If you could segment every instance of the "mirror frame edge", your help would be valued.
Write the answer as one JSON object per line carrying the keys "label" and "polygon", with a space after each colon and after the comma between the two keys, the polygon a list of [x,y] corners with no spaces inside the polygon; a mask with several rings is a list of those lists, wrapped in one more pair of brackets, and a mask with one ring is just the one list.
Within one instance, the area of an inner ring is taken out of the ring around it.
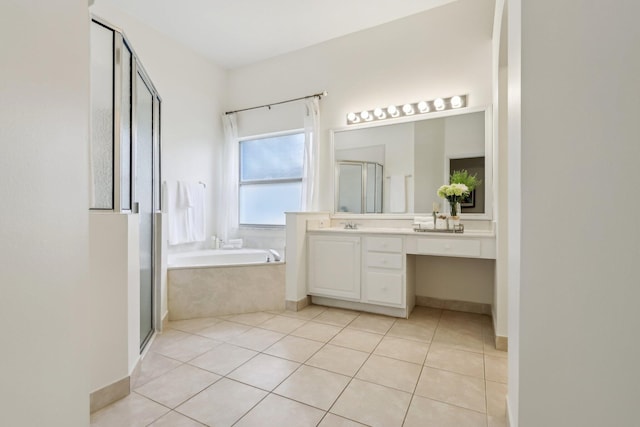
{"label": "mirror frame edge", "polygon": [[[434,113],[430,113],[428,117],[422,116],[411,116],[385,120],[371,123],[364,123],[329,129],[329,166],[335,172],[335,133],[351,130],[373,128],[388,125],[407,123],[474,113],[483,111],[485,114],[485,186],[492,190],[485,193],[485,213],[460,213],[461,220],[473,220],[494,221],[494,214],[495,208],[494,204],[495,180],[496,175],[494,165],[494,136],[493,109],[491,103],[479,106],[465,107],[460,109]],[[398,213],[356,214],[335,212],[335,182],[336,178],[335,173],[330,173],[330,186],[332,205],[330,211],[332,217],[339,218],[401,219],[412,219],[416,216],[430,214],[432,212]],[[442,177],[445,181],[448,177]]]}

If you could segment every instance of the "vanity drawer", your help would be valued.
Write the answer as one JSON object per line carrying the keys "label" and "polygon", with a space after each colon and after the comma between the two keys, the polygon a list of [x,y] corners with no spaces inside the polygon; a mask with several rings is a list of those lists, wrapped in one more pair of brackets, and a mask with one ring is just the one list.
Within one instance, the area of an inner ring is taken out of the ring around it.
{"label": "vanity drawer", "polygon": [[377,303],[399,305],[403,304],[403,277],[401,273],[393,273],[367,272],[366,277],[366,297],[368,302]]}
{"label": "vanity drawer", "polygon": [[400,237],[367,237],[367,241],[366,246],[368,251],[381,252],[390,252],[401,253],[403,250],[403,239]]}
{"label": "vanity drawer", "polygon": [[480,257],[481,253],[481,244],[480,240],[460,239],[445,239],[436,238],[432,239],[417,239],[417,252],[420,254],[425,254],[447,256],[476,257]]}
{"label": "vanity drawer", "polygon": [[384,253],[368,252],[366,256],[367,267],[372,267],[392,269],[402,269],[402,255],[400,254]]}

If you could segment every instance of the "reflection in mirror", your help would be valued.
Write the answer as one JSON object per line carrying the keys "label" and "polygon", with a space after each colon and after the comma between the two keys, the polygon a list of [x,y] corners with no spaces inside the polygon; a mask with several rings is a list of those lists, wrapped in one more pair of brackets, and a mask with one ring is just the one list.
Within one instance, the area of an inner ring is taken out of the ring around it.
{"label": "reflection in mirror", "polygon": [[457,171],[466,170],[471,176],[475,175],[479,182],[479,183],[466,199],[461,202],[461,213],[485,213],[485,156],[479,157],[470,157],[453,159],[449,159],[449,167],[450,173]]}
{"label": "reflection in mirror", "polygon": [[[380,209],[375,209],[375,213],[426,213],[432,210],[433,202],[438,202],[444,208],[447,204],[435,194],[440,186],[449,182],[449,174],[455,170],[465,169],[471,174],[475,173],[482,182],[462,207],[462,214],[490,218],[491,196],[491,136],[488,110],[478,109],[472,112],[413,121],[366,127],[351,128],[333,132],[335,166],[344,161],[376,163],[384,168],[384,177],[406,176],[404,188],[394,187],[394,191],[404,191],[406,208],[399,212],[391,203],[390,186],[392,179],[380,179],[382,187]],[[364,199],[352,207],[341,198],[342,183],[336,171],[335,189],[335,212],[373,212],[366,208]]]}
{"label": "reflection in mirror", "polygon": [[382,165],[377,163],[360,161],[337,161],[336,166],[336,204],[338,212],[353,213],[382,213]]}

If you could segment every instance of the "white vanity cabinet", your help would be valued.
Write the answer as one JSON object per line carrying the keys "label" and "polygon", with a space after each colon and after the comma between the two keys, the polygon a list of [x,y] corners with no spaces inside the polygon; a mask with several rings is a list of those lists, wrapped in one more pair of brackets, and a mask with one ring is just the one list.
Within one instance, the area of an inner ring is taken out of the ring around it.
{"label": "white vanity cabinet", "polygon": [[459,235],[439,233],[417,233],[410,229],[366,229],[348,230],[329,228],[307,231],[307,294],[312,296],[312,302],[323,305],[366,311],[399,317],[408,317],[416,302],[416,258],[420,256],[453,257],[491,259],[496,258],[495,235],[490,232],[471,232]]}
{"label": "white vanity cabinet", "polygon": [[403,236],[380,236],[346,232],[311,232],[306,235],[308,239],[307,260],[307,293],[312,296],[312,301],[317,304],[366,311],[400,317],[407,317],[414,305],[414,286],[407,286],[407,264],[404,240]]}
{"label": "white vanity cabinet", "polygon": [[360,236],[347,236],[322,234],[316,235],[309,234],[308,239],[308,293],[313,295],[350,300],[359,301],[361,296],[361,240]]}
{"label": "white vanity cabinet", "polygon": [[364,259],[362,289],[362,302],[392,306],[400,308],[405,308],[405,258],[403,238],[398,236],[387,236],[381,237],[365,236],[363,250]]}

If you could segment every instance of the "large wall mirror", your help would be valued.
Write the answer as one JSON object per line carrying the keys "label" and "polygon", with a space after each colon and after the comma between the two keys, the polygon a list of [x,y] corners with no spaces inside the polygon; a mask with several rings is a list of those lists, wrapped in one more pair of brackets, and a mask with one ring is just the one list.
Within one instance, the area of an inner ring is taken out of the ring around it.
{"label": "large wall mirror", "polygon": [[[490,108],[469,108],[426,116],[417,116],[410,120],[404,119],[360,125],[332,131],[333,163],[336,170],[348,162],[379,165],[384,174],[379,180],[382,184],[381,208],[374,211],[385,214],[409,214],[430,213],[434,202],[439,202],[444,212],[445,200],[438,198],[436,193],[438,188],[449,181],[449,174],[455,170],[465,169],[482,180],[471,198],[462,207],[462,217],[469,219],[492,219],[493,193],[493,156]],[[346,191],[346,186],[351,184],[337,172],[334,178],[334,213],[339,214],[367,213],[366,208],[359,211],[349,206],[363,206],[362,192]],[[352,193],[360,199],[352,203],[344,196]]]}

